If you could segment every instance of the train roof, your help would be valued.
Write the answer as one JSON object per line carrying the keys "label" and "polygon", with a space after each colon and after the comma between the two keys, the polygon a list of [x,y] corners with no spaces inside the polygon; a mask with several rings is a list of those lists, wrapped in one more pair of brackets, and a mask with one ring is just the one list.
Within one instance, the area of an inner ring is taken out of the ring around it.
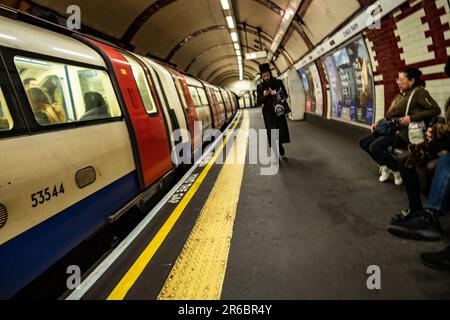
{"label": "train roof", "polygon": [[106,68],[106,64],[100,55],[95,51],[86,45],[75,39],[63,34],[47,30],[43,28],[20,21],[2,16],[0,16],[0,45],[6,47],[13,48],[25,51],[34,52],[50,56],[102,67]]}
{"label": "train roof", "polygon": [[184,75],[185,78],[188,85],[199,87],[203,88],[203,86],[201,82],[194,78],[190,76],[186,75]]}

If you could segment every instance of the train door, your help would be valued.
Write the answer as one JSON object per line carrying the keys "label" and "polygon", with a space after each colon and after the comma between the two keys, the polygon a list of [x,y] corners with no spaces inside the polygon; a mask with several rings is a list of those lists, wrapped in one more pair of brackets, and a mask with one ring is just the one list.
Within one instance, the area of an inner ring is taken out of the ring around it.
{"label": "train door", "polygon": [[109,46],[94,40],[89,40],[104,51],[110,60],[117,78],[124,101],[132,123],[137,142],[140,164],[144,182],[144,187],[146,188],[152,185],[173,168],[171,157],[171,151],[168,132],[159,102],[155,96],[155,87],[149,87],[150,80],[147,77],[143,68],[139,63],[134,63],[131,59],[132,64],[117,50]]}
{"label": "train door", "polygon": [[168,67],[166,68],[171,74],[180,100],[182,104],[185,111],[188,123],[189,130],[193,141],[193,149],[196,150],[201,146],[202,140],[202,136],[198,131],[200,128],[195,129],[195,124],[199,119],[196,112],[196,108],[192,98],[189,93],[188,87],[186,82],[186,78],[182,74],[175,70]]}
{"label": "train door", "polygon": [[230,121],[232,118],[233,112],[231,102],[229,98],[228,93],[224,90],[226,89],[219,88],[220,91],[226,112],[227,121]]}

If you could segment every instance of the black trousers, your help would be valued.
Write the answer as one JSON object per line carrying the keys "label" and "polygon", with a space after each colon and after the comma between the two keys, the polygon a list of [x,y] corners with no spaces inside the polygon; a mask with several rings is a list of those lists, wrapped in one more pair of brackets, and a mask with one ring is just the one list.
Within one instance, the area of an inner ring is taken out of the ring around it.
{"label": "black trousers", "polygon": [[401,164],[399,166],[399,171],[402,177],[403,182],[405,187],[408,198],[409,205],[409,209],[416,212],[421,211],[423,207],[421,199],[421,189],[419,177],[415,168],[410,169]]}
{"label": "black trousers", "polygon": [[388,147],[393,147],[395,143],[395,147],[406,147],[406,142],[400,138],[394,135],[388,136],[376,136],[372,134],[368,135],[363,137],[359,141],[359,146],[371,156],[374,161],[378,164],[383,166],[387,166],[390,170],[395,171],[399,171],[399,164],[392,156],[388,151]]}
{"label": "black trousers", "polygon": [[[408,197],[409,209],[413,211],[419,211],[423,209],[421,197],[421,186],[419,177],[416,168],[410,169],[406,167],[402,164],[400,164],[399,169],[406,191]],[[435,170],[434,168],[430,169],[426,168],[426,180],[425,193],[428,195],[430,191],[431,183],[433,179]]]}

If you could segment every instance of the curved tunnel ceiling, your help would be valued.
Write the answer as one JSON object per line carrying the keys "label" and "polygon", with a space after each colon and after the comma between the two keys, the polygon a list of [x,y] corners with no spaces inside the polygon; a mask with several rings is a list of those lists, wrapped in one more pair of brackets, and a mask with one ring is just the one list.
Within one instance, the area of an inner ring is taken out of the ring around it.
{"label": "curved tunnel ceiling", "polygon": [[[67,16],[66,11],[67,7],[75,3],[81,8],[83,25],[108,37],[108,40],[141,54],[150,56],[174,65],[181,70],[211,81],[225,81],[224,77],[238,76],[235,54],[224,13],[219,0],[147,0],[135,1],[117,0],[110,2],[100,10],[97,2],[86,0],[35,0],[31,3],[53,10],[62,16]],[[271,63],[278,74],[282,73],[299,60],[311,49],[343,24],[358,11],[374,2],[373,0],[302,0],[294,18],[279,46]],[[267,50],[271,47],[290,0],[231,0],[243,53]],[[245,78],[252,79],[258,74],[258,64],[265,60],[244,62]]]}

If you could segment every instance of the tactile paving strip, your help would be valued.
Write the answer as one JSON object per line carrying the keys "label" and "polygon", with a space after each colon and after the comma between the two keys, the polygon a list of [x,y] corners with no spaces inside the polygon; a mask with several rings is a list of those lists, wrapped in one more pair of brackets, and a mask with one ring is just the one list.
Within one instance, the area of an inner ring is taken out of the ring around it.
{"label": "tactile paving strip", "polygon": [[248,142],[248,130],[249,124],[248,113],[245,112],[241,128],[231,150],[215,184],[185,245],[158,297],[159,300],[216,300],[220,299],[228,258],[236,213],[244,171],[244,166]]}

